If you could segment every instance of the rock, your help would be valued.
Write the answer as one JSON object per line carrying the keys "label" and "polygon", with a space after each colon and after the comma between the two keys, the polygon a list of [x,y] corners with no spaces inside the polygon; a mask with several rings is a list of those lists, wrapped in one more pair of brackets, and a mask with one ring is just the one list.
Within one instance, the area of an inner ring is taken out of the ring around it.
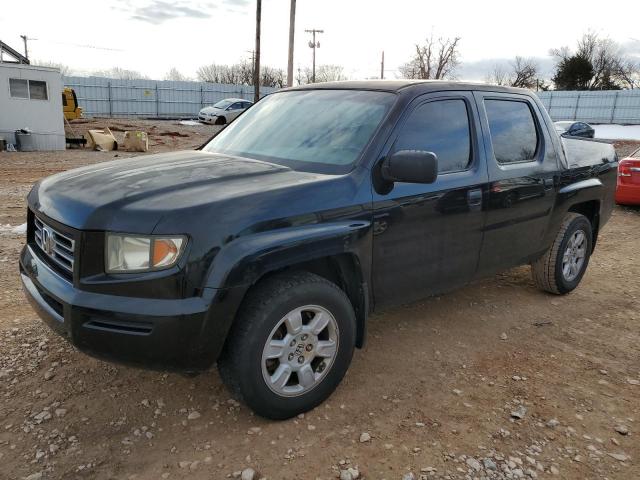
{"label": "rock", "polygon": [[24,480],[41,480],[43,477],[43,472],[41,471],[29,475],[26,477],[24,477]]}
{"label": "rock", "polygon": [[552,475],[556,476],[560,474],[560,472],[558,468],[554,466],[551,466],[549,470]]}
{"label": "rock", "polygon": [[241,480],[257,480],[258,476],[256,471],[251,468],[247,468],[242,471],[241,476],[240,475]]}
{"label": "rock", "polygon": [[519,376],[517,375],[513,375],[515,376],[512,376],[512,380],[516,381],[520,381],[523,379]]}
{"label": "rock", "polygon": [[634,385],[640,385],[640,381],[635,379],[632,379],[628,378],[627,381],[629,384]]}
{"label": "rock", "polygon": [[619,461],[624,462],[630,460],[630,457],[623,453],[607,453],[609,456]]}
{"label": "rock", "polygon": [[47,380],[47,381],[52,379],[55,375],[53,371],[49,370],[44,373],[44,379]]}
{"label": "rock", "polygon": [[193,411],[188,414],[188,420],[195,420],[201,417],[201,415],[200,413],[196,411]]}
{"label": "rock", "polygon": [[502,334],[501,332],[500,338],[501,340],[506,341],[508,338],[507,334],[504,331]]}
{"label": "rock", "polygon": [[364,443],[369,442],[371,441],[371,437],[369,433],[365,432],[364,432],[360,435],[359,439],[360,443]]}
{"label": "rock", "polygon": [[63,408],[59,408],[54,411],[56,412],[54,412],[57,417],[63,417],[66,415],[67,411],[67,410]]}
{"label": "rock", "polygon": [[458,396],[462,395],[463,392],[461,390],[457,389],[453,389],[452,392],[453,393]]}
{"label": "rock", "polygon": [[557,419],[553,418],[546,422],[546,426],[550,428],[554,428],[560,425],[560,423]]}
{"label": "rock", "polygon": [[476,459],[469,457],[471,458],[467,458],[466,463],[469,467],[476,471],[478,471],[482,470],[482,467],[480,463]]}
{"label": "rock", "polygon": [[511,417],[518,419],[523,419],[526,414],[527,410],[523,405],[519,405],[515,410],[511,412]]}
{"label": "rock", "polygon": [[350,467],[347,469],[342,471],[340,475],[340,479],[355,480],[360,478],[360,473],[358,469],[354,467]]}
{"label": "rock", "polygon": [[483,459],[483,461],[484,469],[493,471],[497,470],[497,466],[495,462],[491,459],[490,458],[487,458]]}
{"label": "rock", "polygon": [[189,468],[192,462],[188,461],[180,461],[178,464],[179,467],[183,469]]}
{"label": "rock", "polygon": [[141,401],[141,405],[142,405],[147,408],[151,407],[150,406],[150,403],[148,399],[144,399]]}
{"label": "rock", "polygon": [[407,472],[409,473],[405,473],[402,477],[402,480],[416,480],[415,474],[412,472]]}
{"label": "rock", "polygon": [[623,425],[616,425],[614,428],[616,432],[622,435],[628,435],[629,431],[627,426]]}
{"label": "rock", "polygon": [[342,470],[340,473],[340,480],[353,480],[353,479],[350,473],[346,470]]}

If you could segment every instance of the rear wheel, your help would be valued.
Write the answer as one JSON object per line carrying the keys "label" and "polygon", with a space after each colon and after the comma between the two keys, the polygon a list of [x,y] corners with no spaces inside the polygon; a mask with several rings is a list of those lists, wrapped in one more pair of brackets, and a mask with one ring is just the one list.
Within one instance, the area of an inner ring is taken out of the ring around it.
{"label": "rear wheel", "polygon": [[235,322],[218,365],[223,380],[235,395],[261,416],[274,419],[288,418],[309,410],[325,400],[339,384],[349,366],[355,346],[355,316],[349,299],[339,287],[319,276],[304,272],[277,275],[256,286],[248,295]]}
{"label": "rear wheel", "polygon": [[556,294],[565,294],[575,289],[580,282],[587,268],[592,250],[593,235],[591,223],[585,216],[575,213],[569,213],[565,218],[557,235],[550,249],[540,258],[532,263],[532,273],[535,284],[543,290]]}

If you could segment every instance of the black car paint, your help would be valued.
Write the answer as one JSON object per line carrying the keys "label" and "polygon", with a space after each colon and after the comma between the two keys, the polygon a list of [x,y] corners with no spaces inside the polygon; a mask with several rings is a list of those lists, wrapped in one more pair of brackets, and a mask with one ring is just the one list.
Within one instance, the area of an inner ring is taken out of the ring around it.
{"label": "black car paint", "polygon": [[[537,97],[518,89],[440,82],[353,82],[302,87],[311,89],[340,88],[383,90],[395,93],[397,100],[351,172],[338,175],[309,173],[266,162],[197,151],[153,155],[86,167],[49,177],[36,184],[29,195],[28,240],[19,262],[28,298],[48,324],[86,352],[99,356],[152,367],[200,370],[212,364],[218,356],[247,290],[267,274],[286,268],[330,266],[354,305],[359,324],[358,347],[364,343],[367,314],[374,309],[448,291],[481,276],[533,260],[549,247],[567,210],[592,211],[600,227],[608,220],[613,204],[616,159],[607,148],[596,146],[586,164],[569,168],[562,144]],[[465,99],[472,118],[473,160],[468,170],[440,175],[433,184],[387,183],[381,177],[379,166],[389,152],[407,114],[422,102],[438,97]],[[505,96],[528,101],[536,114],[541,144],[534,162],[499,167],[493,158],[481,97]],[[147,234],[179,234],[188,236],[188,246],[179,263],[170,269],[148,273],[105,274],[104,251],[105,231]],[[71,283],[60,276],[34,243],[32,215],[74,237],[80,248]],[[606,161],[590,160],[603,152]]]}

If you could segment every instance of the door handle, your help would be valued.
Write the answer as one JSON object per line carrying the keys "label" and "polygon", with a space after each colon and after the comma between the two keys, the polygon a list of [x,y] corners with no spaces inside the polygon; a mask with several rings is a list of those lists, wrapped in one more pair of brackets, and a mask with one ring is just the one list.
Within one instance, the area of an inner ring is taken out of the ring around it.
{"label": "door handle", "polygon": [[468,205],[474,207],[481,206],[482,202],[482,190],[480,189],[472,189],[467,192],[467,199]]}
{"label": "door handle", "polygon": [[554,184],[554,178],[544,178],[543,181],[543,183],[545,190],[549,190],[553,188]]}

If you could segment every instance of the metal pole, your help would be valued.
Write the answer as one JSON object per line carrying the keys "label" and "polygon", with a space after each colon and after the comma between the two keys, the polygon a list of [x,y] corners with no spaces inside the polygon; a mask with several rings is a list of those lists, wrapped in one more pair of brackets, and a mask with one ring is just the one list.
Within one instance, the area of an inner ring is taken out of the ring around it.
{"label": "metal pole", "polygon": [[156,81],[155,88],[155,95],[156,111],[156,115],[159,119],[160,116],[159,107],[159,95],[158,84]]}
{"label": "metal pole", "polygon": [[254,102],[258,101],[260,97],[259,88],[260,90],[260,37],[261,15],[261,0],[257,0],[256,7],[256,27],[255,50],[254,79]]}
{"label": "metal pole", "polygon": [[619,91],[615,91],[614,98],[614,102],[613,102],[611,114],[610,119],[610,123],[612,124],[614,120],[615,116],[616,109]]}
{"label": "metal pole", "polygon": [[109,117],[112,117],[112,98],[111,87],[111,83],[109,80],[108,85],[108,99],[109,113]]}
{"label": "metal pole", "polygon": [[[23,39],[24,45],[25,57],[27,60],[28,62],[28,52],[27,41],[28,39],[26,35],[23,35],[19,36]],[[21,61],[20,63],[22,63]]]}
{"label": "metal pole", "polygon": [[287,86],[290,87],[293,85],[293,73],[294,51],[295,24],[296,0],[291,0],[290,11],[289,39],[288,61],[287,80]]}
{"label": "metal pole", "polygon": [[384,51],[382,51],[381,66],[381,70],[380,79],[384,79]]}
{"label": "metal pole", "polygon": [[579,107],[579,103],[581,96],[581,92],[579,92],[577,96],[576,104],[575,106],[573,118],[574,121],[577,121],[577,112]]}
{"label": "metal pole", "polygon": [[316,32],[317,31],[313,30],[313,57],[312,78],[312,83],[316,83]]}

